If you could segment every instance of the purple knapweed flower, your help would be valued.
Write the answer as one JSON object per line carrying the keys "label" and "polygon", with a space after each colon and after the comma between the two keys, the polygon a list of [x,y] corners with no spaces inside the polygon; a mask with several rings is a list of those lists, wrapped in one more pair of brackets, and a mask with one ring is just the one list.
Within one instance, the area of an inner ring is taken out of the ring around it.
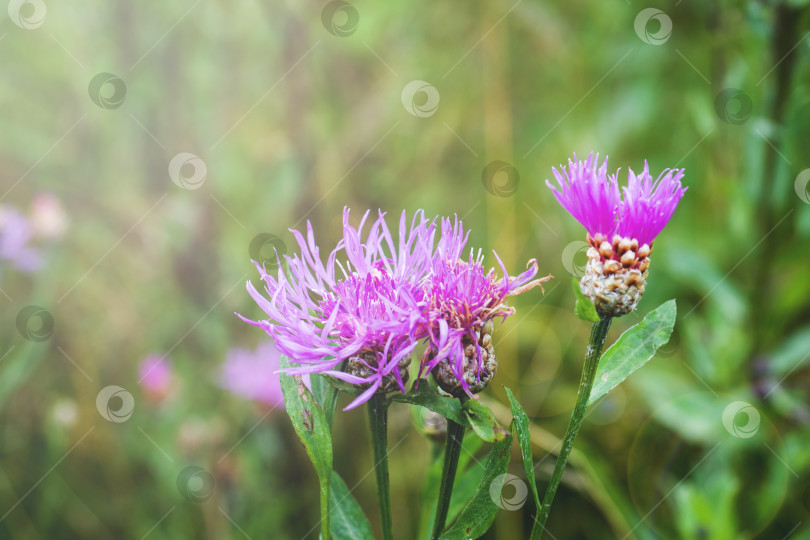
{"label": "purple knapweed flower", "polygon": [[[405,213],[401,215],[398,242],[394,241],[381,211],[363,241],[363,232],[369,213],[364,215],[357,230],[349,224],[349,209],[344,209],[343,238],[323,263],[310,223],[305,238],[297,231],[292,231],[300,247],[300,255],[285,256],[288,274],[281,268],[276,276],[269,275],[257,263],[267,296],[263,295],[248,281],[248,292],[267,315],[269,319],[256,321],[244,320],[265,330],[276,342],[278,349],[300,365],[283,371],[290,374],[323,373],[353,384],[364,390],[346,409],[351,409],[367,401],[375,393],[385,393],[398,389],[404,392],[410,355],[416,344],[416,330],[422,319],[421,305],[418,300],[419,282],[430,267],[429,253],[423,251],[424,239],[432,234],[433,224],[427,222],[422,211],[414,215],[409,231]],[[346,361],[345,371],[338,369]],[[339,254],[346,258],[342,262],[338,260]]]}
{"label": "purple knapweed flower", "polygon": [[441,237],[433,254],[430,274],[425,279],[422,290],[425,319],[424,326],[429,341],[420,368],[420,374],[430,371],[442,390],[458,397],[465,393],[471,397],[485,388],[495,373],[497,366],[491,335],[495,318],[503,320],[516,311],[507,304],[507,299],[542,284],[553,276],[534,279],[538,272],[537,260],[533,259],[528,262],[526,271],[515,277],[510,277],[497,254],[493,252],[501,269],[502,277],[498,277],[494,269],[485,270],[481,251],[475,257],[472,248],[466,259],[460,258],[469,236],[464,232],[462,222],[457,219],[453,222],[443,218],[441,225]]}
{"label": "purple knapweed flower", "polygon": [[[280,361],[281,353],[273,342],[268,340],[258,345],[255,350],[235,348],[228,351],[222,370],[220,382],[225,389],[236,395],[246,399],[256,401],[273,407],[284,406],[284,401],[278,371],[280,367]],[[308,387],[308,377],[304,376]]]}
{"label": "purple knapweed flower", "polygon": [[684,169],[665,169],[654,181],[646,161],[643,170],[639,176],[629,169],[628,185],[619,190],[617,174],[607,175],[607,158],[599,165],[598,156],[591,153],[586,161],[569,160],[568,167],[551,168],[559,186],[546,182],[558,201],[587,230],[587,240],[591,247],[588,251],[589,262],[580,284],[583,293],[590,298],[601,316],[619,316],[633,311],[643,294],[654,240],[670,220],[686,189],[681,185]]}
{"label": "purple knapweed flower", "polygon": [[150,354],[140,362],[138,370],[139,374],[139,383],[142,387],[149,398],[150,399],[157,402],[161,401],[169,395],[173,386],[173,371],[170,362],[162,356],[158,354]]}

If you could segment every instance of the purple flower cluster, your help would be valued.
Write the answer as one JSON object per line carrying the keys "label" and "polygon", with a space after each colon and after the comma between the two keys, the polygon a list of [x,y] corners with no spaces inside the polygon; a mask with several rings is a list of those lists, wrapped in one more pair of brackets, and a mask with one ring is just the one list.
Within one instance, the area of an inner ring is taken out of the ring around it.
{"label": "purple flower cluster", "polygon": [[287,273],[282,268],[275,277],[258,265],[266,295],[262,294],[249,281],[247,291],[268,316],[267,320],[244,320],[265,330],[275,341],[279,350],[300,365],[286,370],[290,374],[323,373],[353,384],[364,390],[347,408],[353,408],[368,400],[374,393],[405,389],[411,353],[422,339],[428,344],[420,366],[420,374],[431,370],[446,359],[469,394],[469,385],[464,380],[464,348],[461,340],[497,317],[504,318],[514,312],[505,302],[506,297],[523,291],[547,279],[531,280],[537,275],[537,263],[532,259],[528,271],[515,278],[508,277],[502,263],[503,278],[497,279],[494,270],[484,271],[481,254],[460,259],[467,237],[460,221],[442,220],[439,240],[435,220],[429,222],[422,211],[416,212],[409,224],[404,211],[400,217],[398,236],[394,239],[381,212],[364,234],[370,213],[365,213],[357,229],[349,225],[349,212],[346,208],[343,218],[343,237],[323,263],[309,223],[306,238],[297,231],[292,231],[300,247],[300,254],[285,257]]}
{"label": "purple flower cluster", "polygon": [[646,161],[643,170],[639,176],[629,169],[628,185],[622,188],[623,199],[618,184],[618,172],[612,176],[607,173],[607,157],[599,166],[599,155],[591,153],[586,161],[578,161],[575,155],[568,163],[568,167],[552,168],[558,187],[546,182],[560,204],[584,227],[592,238],[601,237],[609,241],[616,235],[625,238],[637,240],[640,246],[646,244],[650,246],[669,221],[686,189],[680,184],[684,174],[684,169],[665,169],[654,181]]}

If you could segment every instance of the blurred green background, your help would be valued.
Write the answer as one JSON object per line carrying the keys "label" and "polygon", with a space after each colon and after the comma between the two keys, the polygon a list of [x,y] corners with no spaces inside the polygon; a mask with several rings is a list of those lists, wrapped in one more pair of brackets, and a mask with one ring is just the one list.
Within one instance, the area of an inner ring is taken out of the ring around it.
{"label": "blurred green background", "polygon": [[[532,257],[556,279],[514,301],[518,311],[495,335],[501,369],[486,395],[493,408],[506,401],[502,385],[511,387],[535,423],[538,482],[543,488],[555,462],[549,451],[561,436],[572,408],[589,328],[572,314],[571,274],[582,273],[584,230],[557,205],[543,181],[574,152],[609,154],[613,170],[683,167],[688,192],[654,249],[647,291],[637,313],[615,322],[608,342],[669,297],[678,300],[676,333],[659,356],[601,402],[588,417],[548,525],[554,538],[810,539],[810,415],[807,365],[810,360],[808,141],[810,137],[810,10],[805,2],[499,2],[231,2],[204,0],[163,3],[105,2],[61,3],[12,1],[0,24],[0,205],[24,212],[43,192],[57,197],[68,220],[58,239],[31,239],[46,260],[39,270],[25,273],[0,260],[0,538],[316,538],[317,479],[283,412],[246,401],[222,389],[218,377],[228,349],[255,346],[267,338],[232,315],[261,316],[243,286],[253,278],[251,241],[263,234],[290,253],[296,249],[290,230],[311,221],[324,252],[339,239],[342,207],[351,206],[355,220],[366,209],[463,217],[474,247],[496,251],[514,274]],[[390,444],[395,529],[399,538],[416,538],[422,479],[432,444],[415,431],[406,406],[391,409]],[[335,466],[378,528],[366,415],[363,408],[336,416]],[[166,357],[175,374],[167,396],[155,400],[139,384],[138,365],[151,352]],[[487,538],[525,538],[535,511],[531,499],[517,509],[500,511]],[[134,412],[125,422],[108,422],[95,407],[99,391],[114,384],[134,397]],[[177,488],[188,466],[202,467],[216,481],[209,498],[194,503]],[[54,320],[39,341],[17,327],[18,316],[27,305],[41,306]],[[524,478],[516,445],[510,472]]]}

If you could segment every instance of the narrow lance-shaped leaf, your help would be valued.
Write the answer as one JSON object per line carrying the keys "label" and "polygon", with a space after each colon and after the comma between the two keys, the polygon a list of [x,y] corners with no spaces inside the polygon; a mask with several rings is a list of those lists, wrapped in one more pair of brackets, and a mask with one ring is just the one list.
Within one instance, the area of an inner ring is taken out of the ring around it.
{"label": "narrow lance-shaped leaf", "polygon": [[598,322],[600,318],[596,311],[595,307],[590,299],[582,293],[578,278],[572,278],[573,289],[576,295],[575,314],[580,319],[590,322]]}
{"label": "narrow lance-shaped leaf", "polygon": [[471,399],[466,401],[462,407],[469,424],[477,435],[487,442],[496,442],[504,439],[508,433],[497,421],[489,408],[476,399]]}
{"label": "narrow lance-shaped leaf", "polygon": [[429,385],[428,381],[424,379],[420,379],[413,385],[416,389],[406,394],[396,393],[390,398],[392,401],[421,406],[438,413],[446,418],[450,419],[463,426],[469,427],[469,423],[458,399],[450,397],[442,396],[433,388]]}
{"label": "narrow lance-shaped leaf", "polygon": [[330,530],[333,540],[373,540],[373,536],[369,522],[358,503],[349,491],[345,483],[337,473],[333,471],[331,479],[331,492],[330,503],[331,521]]}
{"label": "narrow lance-shaped leaf", "polygon": [[[332,449],[331,432],[325,413],[315,400],[312,394],[303,383],[301,377],[281,374],[280,379],[286,410],[291,420],[296,433],[303,444],[313,464],[320,483],[322,530],[327,534],[329,530],[329,509],[328,509],[331,480],[333,453]],[[292,366],[287,357],[282,356],[280,362],[282,369]]]}
{"label": "narrow lance-shaped leaf", "polygon": [[675,300],[669,300],[651,312],[639,323],[624,332],[616,342],[603,354],[596,372],[594,384],[589,400],[590,405],[622,382],[631,374],[649,361],[660,347],[668,342],[675,322],[676,314],[676,307]]}
{"label": "narrow lance-shaped leaf", "polygon": [[441,535],[441,540],[459,540],[479,537],[487,531],[493,522],[499,507],[493,500],[491,492],[493,488],[493,483],[503,479],[509,464],[511,441],[511,434],[508,434],[505,438],[494,444],[489,454],[485,468],[485,473],[474,496],[463,510],[454,524]]}
{"label": "narrow lance-shaped leaf", "polygon": [[529,419],[526,413],[509,388],[505,387],[506,392],[510,403],[513,417],[513,423],[521,451],[524,469],[527,481],[535,502],[536,508],[540,509],[540,502],[535,479],[533,458],[531,448],[531,439],[529,423]]}

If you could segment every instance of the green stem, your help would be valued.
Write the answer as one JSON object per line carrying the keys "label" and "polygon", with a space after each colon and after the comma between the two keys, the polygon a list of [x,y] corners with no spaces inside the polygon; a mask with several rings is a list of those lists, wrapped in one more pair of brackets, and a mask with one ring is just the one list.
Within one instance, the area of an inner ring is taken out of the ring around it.
{"label": "green stem", "polygon": [[546,490],[538,515],[535,521],[531,536],[532,540],[537,540],[542,536],[554,497],[560,482],[577,434],[581,426],[588,403],[595,375],[605,340],[612,321],[612,317],[605,317],[593,325],[591,332],[584,366],[582,374],[576,402],[549,485]]}
{"label": "green stem", "polygon": [[388,406],[384,394],[374,394],[368,403],[369,416],[376,475],[378,497],[380,506],[383,540],[392,540],[393,536],[392,527],[392,515],[390,497],[388,465],[387,434],[387,410]]}
{"label": "green stem", "polygon": [[448,418],[447,421],[447,435],[444,460],[436,514],[432,536],[433,540],[437,540],[444,529],[449,509],[453,486],[462,446],[465,429],[465,427]]}

